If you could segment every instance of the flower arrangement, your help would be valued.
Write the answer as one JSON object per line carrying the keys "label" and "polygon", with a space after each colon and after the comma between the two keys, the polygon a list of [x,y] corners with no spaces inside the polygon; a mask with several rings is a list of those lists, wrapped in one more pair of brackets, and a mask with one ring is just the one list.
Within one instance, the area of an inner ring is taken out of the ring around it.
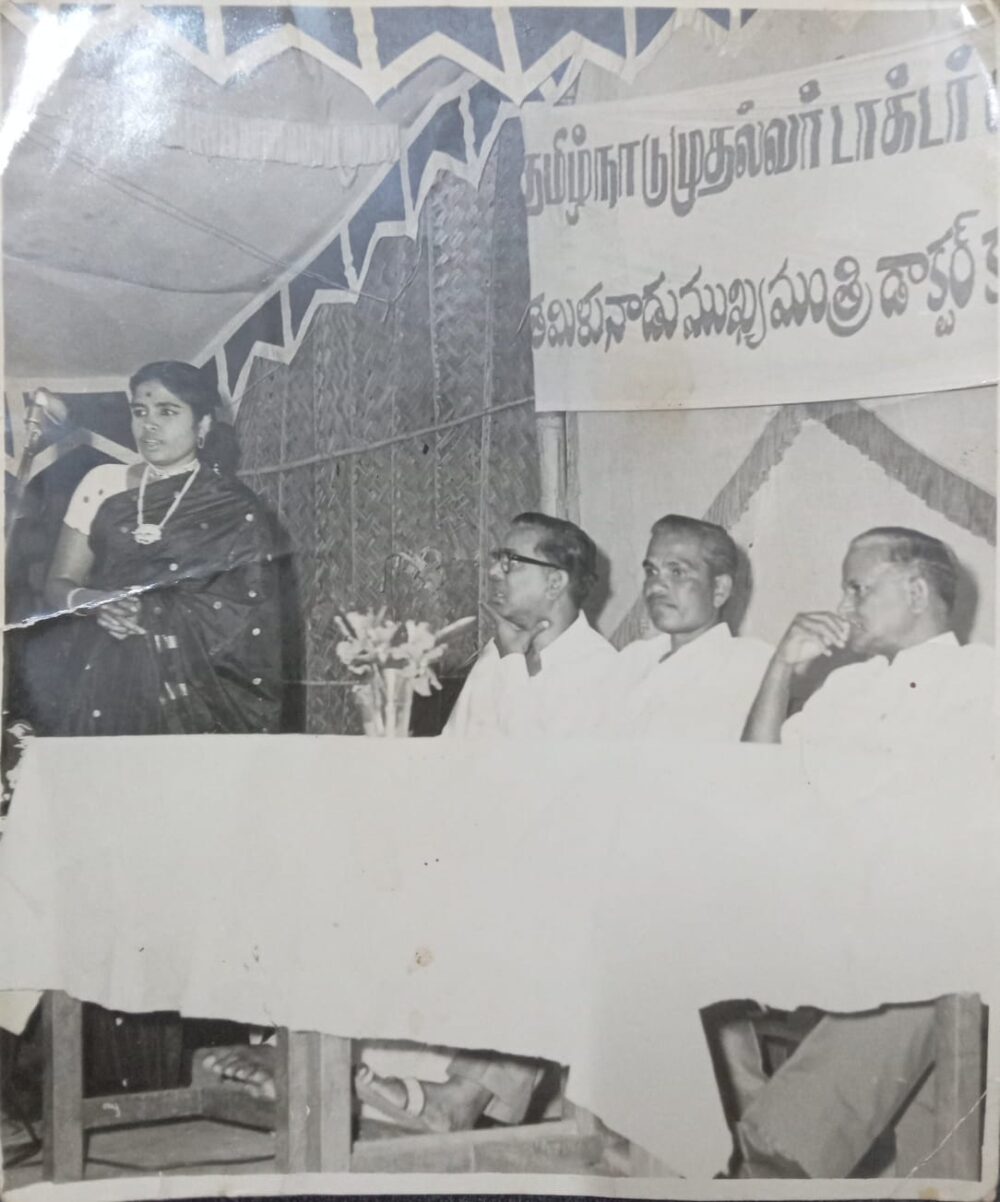
{"label": "flower arrangement", "polygon": [[361,613],[337,614],[333,621],[344,638],[336,645],[336,655],[349,671],[360,678],[353,691],[360,709],[366,734],[384,737],[402,737],[408,735],[413,693],[428,696],[441,685],[434,667],[445,653],[447,639],[474,622],[472,617],[460,619],[434,633],[428,623],[409,620],[397,621],[388,617],[386,607]]}

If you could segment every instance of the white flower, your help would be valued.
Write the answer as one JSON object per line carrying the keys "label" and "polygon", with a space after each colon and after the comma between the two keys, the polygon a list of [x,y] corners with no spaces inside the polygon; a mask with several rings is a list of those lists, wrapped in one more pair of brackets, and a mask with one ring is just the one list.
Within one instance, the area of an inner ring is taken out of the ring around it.
{"label": "white flower", "polygon": [[474,622],[473,618],[464,618],[434,633],[427,622],[409,620],[397,622],[386,619],[385,607],[377,611],[349,612],[345,615],[338,614],[334,620],[338,629],[345,637],[336,645],[336,654],[350,672],[371,680],[388,669],[398,670],[404,678],[411,681],[415,693],[426,696],[442,686],[433,666],[445,653],[445,640],[452,634]]}

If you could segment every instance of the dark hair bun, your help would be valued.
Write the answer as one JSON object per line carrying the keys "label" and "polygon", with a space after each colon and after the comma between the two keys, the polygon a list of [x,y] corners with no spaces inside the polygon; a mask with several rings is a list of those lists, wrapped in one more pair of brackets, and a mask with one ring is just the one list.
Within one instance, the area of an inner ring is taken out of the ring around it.
{"label": "dark hair bun", "polygon": [[204,445],[197,454],[201,462],[222,475],[231,475],[235,473],[239,459],[239,450],[235,431],[229,422],[216,418],[206,436]]}

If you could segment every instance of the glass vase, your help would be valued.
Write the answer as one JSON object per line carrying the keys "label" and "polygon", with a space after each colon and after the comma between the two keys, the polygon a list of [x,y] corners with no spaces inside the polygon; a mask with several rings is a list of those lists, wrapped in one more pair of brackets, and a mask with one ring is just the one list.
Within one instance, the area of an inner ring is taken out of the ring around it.
{"label": "glass vase", "polygon": [[370,679],[355,687],[354,696],[361,716],[364,734],[369,737],[397,738],[409,736],[413,697],[413,683],[400,669],[386,668],[373,674]]}

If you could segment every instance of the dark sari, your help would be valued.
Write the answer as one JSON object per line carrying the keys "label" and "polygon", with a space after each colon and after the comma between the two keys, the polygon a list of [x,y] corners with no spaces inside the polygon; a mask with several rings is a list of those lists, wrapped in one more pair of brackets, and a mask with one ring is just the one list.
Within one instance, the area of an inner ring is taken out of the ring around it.
{"label": "dark sari", "polygon": [[[137,489],[112,496],[97,511],[89,537],[94,560],[88,586],[109,591],[141,588],[139,623],[146,634],[115,640],[91,616],[77,617],[67,676],[73,687],[55,733],[70,735],[124,735],[186,733],[245,733],[278,731],[280,714],[281,638],[276,551],[271,519],[254,494],[234,479],[220,476],[203,466],[155,543],[141,546],[131,535],[137,524]],[[245,1033],[230,1024],[183,1021],[175,1014],[139,1015],[115,1013],[89,1004],[84,1007],[87,1094],[178,1087],[188,1076],[188,1059],[195,1045],[237,1041]],[[144,521],[158,525],[189,476],[179,475],[148,484],[144,504]]]}
{"label": "dark sari", "polygon": [[[170,733],[245,733],[277,731],[280,712],[281,637],[273,529],[268,514],[252,492],[233,478],[223,477],[203,466],[155,543],[141,546],[132,536],[137,523],[137,489],[112,496],[97,511],[89,537],[94,563],[88,585],[105,591],[141,589],[139,623],[146,633],[117,640],[102,629],[93,616],[79,617],[67,680],[75,682],[59,735],[116,735]],[[144,499],[144,521],[158,525],[189,477],[181,475],[149,483]]]}

